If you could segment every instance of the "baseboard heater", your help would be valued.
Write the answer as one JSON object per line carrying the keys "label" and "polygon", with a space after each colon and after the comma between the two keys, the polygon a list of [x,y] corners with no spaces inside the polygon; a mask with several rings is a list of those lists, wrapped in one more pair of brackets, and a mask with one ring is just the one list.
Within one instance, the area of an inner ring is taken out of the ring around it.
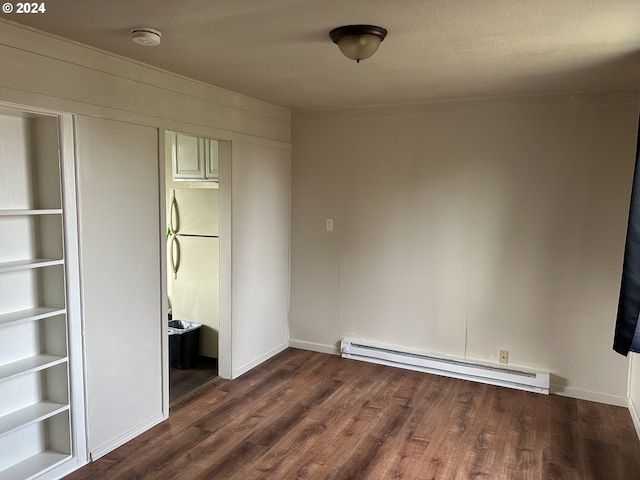
{"label": "baseboard heater", "polygon": [[403,351],[392,347],[345,338],[341,343],[341,349],[342,357],[364,361],[377,364],[391,366],[450,377],[545,394],[549,393],[550,374],[545,372],[526,371],[451,359]]}

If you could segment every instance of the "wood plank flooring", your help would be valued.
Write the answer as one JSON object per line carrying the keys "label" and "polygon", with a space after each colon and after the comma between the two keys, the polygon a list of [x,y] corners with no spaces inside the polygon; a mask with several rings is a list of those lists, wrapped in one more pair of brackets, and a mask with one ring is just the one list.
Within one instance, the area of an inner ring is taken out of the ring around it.
{"label": "wood plank flooring", "polygon": [[195,366],[189,369],[184,370],[173,368],[169,369],[169,395],[170,407],[178,403],[208,387],[211,382],[215,381],[217,374],[217,359],[200,356]]}
{"label": "wood plank flooring", "polygon": [[288,349],[235,381],[216,380],[207,389],[173,407],[168,420],[102,458],[66,477],[70,480],[168,479],[177,480],[217,479],[476,479],[608,480],[640,478],[640,446],[628,409],[552,395],[548,396],[375,365],[302,350]]}

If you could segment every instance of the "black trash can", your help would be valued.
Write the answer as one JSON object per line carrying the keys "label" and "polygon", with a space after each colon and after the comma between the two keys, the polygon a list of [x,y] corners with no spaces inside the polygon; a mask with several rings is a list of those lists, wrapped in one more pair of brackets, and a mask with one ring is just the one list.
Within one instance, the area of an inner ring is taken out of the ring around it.
{"label": "black trash can", "polygon": [[183,369],[189,369],[196,365],[198,360],[200,330],[201,324],[182,320],[171,320],[169,323],[169,342],[170,364],[171,368]]}

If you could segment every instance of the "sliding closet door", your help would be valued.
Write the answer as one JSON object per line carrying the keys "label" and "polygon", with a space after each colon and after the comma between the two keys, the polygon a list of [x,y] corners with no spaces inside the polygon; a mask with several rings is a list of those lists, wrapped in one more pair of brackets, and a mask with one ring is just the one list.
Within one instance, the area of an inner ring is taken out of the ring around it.
{"label": "sliding closet door", "polygon": [[89,451],[93,459],[100,457],[162,420],[161,302],[160,233],[157,129],[115,121],[85,117],[79,117],[77,123],[78,188],[81,260],[86,343],[88,426]]}

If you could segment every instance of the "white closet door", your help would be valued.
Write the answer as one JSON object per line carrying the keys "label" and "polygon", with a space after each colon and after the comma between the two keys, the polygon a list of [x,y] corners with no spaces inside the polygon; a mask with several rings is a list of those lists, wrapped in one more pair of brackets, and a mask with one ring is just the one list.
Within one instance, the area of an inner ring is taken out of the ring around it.
{"label": "white closet door", "polygon": [[88,446],[93,459],[100,457],[162,420],[162,368],[161,351],[162,327],[160,277],[160,246],[162,239],[159,215],[158,129],[115,121],[85,117],[78,117],[77,134],[79,173],[78,186],[81,259],[86,340],[88,422]]}

